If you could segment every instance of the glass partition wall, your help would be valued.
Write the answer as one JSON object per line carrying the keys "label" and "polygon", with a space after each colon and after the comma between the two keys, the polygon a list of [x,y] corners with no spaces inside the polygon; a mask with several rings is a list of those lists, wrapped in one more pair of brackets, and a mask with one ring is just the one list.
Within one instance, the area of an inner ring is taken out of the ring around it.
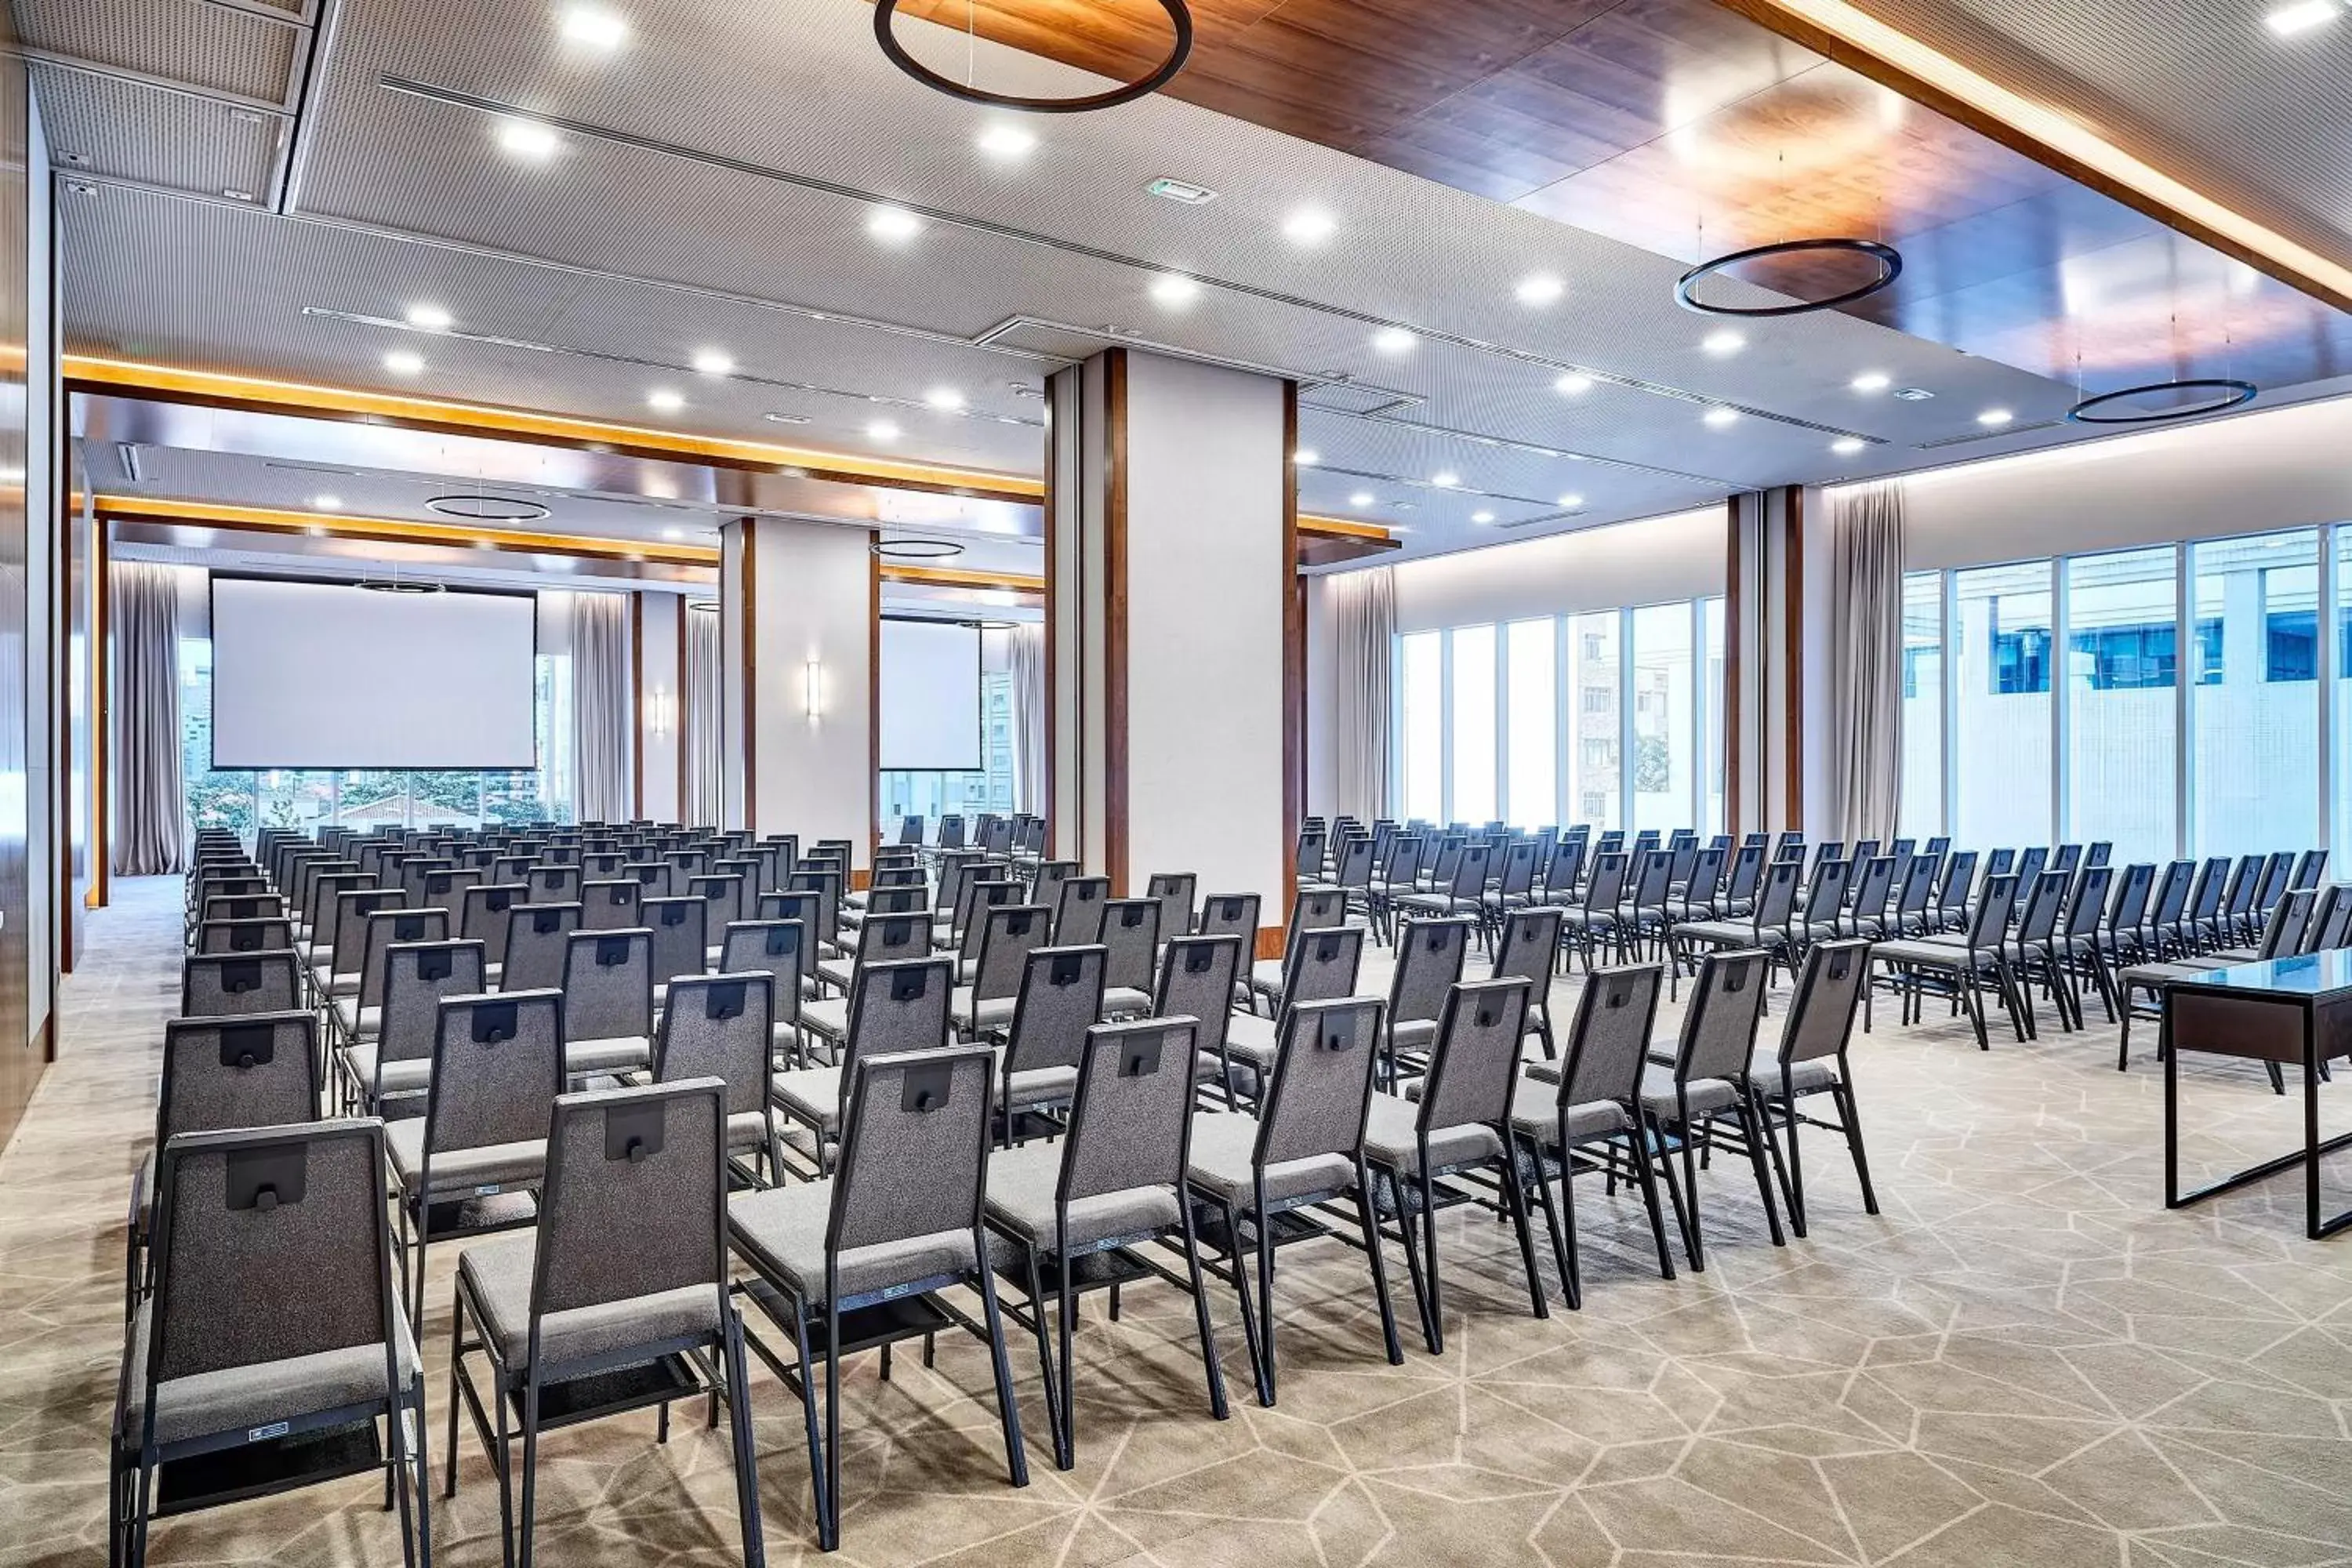
{"label": "glass partition wall", "polygon": [[1585,821],[1603,827],[1721,830],[1724,817],[1725,625],[1721,597],[1406,633],[1394,640],[1392,795],[1402,816],[1436,821],[1507,821],[1522,828]]}
{"label": "glass partition wall", "polygon": [[1976,846],[2111,839],[2118,861],[2251,853],[2347,842],[2352,824],[2352,524],[1906,575],[1905,579],[1901,831],[1916,837],[1947,831]]}

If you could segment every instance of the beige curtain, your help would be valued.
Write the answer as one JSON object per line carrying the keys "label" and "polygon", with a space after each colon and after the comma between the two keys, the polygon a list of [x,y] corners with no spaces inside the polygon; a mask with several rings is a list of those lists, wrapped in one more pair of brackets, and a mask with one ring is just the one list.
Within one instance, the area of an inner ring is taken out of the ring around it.
{"label": "beige curtain", "polygon": [[635,815],[631,789],[631,735],[633,707],[626,595],[613,593],[580,592],[572,595],[572,656],[573,689],[575,819],[583,822],[619,822]]}
{"label": "beige curtain", "polygon": [[179,574],[172,566],[119,562],[110,567],[113,682],[113,871],[125,877],[184,871],[185,837],[178,663]]}
{"label": "beige curtain", "polygon": [[1831,609],[1831,833],[1849,841],[1865,837],[1889,838],[1895,831],[1899,808],[1904,490],[1897,479],[1831,491],[1832,552]]}
{"label": "beige curtain", "polygon": [[1016,809],[1033,814],[1043,812],[1046,791],[1045,628],[1043,623],[1022,623],[1008,633],[1008,663],[1010,674]]}
{"label": "beige curtain", "polygon": [[685,672],[681,742],[687,748],[687,799],[680,804],[684,819],[688,825],[715,826],[720,822],[722,638],[717,604],[686,605],[687,658]]}
{"label": "beige curtain", "polygon": [[1330,580],[1337,648],[1334,724],[1336,811],[1370,821],[1390,815],[1389,793],[1392,651],[1396,625],[1394,570],[1383,566],[1334,575]]}

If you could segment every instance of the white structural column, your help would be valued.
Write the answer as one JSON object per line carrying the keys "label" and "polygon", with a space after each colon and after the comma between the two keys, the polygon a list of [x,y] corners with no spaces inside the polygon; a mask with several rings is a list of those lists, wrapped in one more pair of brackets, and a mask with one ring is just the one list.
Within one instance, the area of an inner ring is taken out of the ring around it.
{"label": "white structural column", "polygon": [[663,821],[677,820],[683,810],[681,749],[684,595],[641,588],[634,596],[632,655],[635,679],[635,815]]}
{"label": "white structural column", "polygon": [[1110,878],[1116,892],[1139,893],[1152,872],[1195,872],[1202,893],[1259,892],[1265,936],[1286,917],[1303,763],[1303,610],[1296,581],[1295,384],[1279,379],[1125,349],[1111,349],[1052,378],[1047,554],[1052,849]]}
{"label": "white structural column", "polygon": [[858,867],[870,865],[876,796],[874,700],[878,595],[868,530],[747,517],[728,523],[722,532],[721,589],[723,813],[727,824],[766,833],[797,833],[804,845],[823,837],[850,839]]}
{"label": "white structural column", "polygon": [[1826,512],[1816,489],[1792,486],[1734,496],[1728,503],[1727,645],[1732,668],[1727,672],[1730,832],[1796,829],[1819,837],[1827,820],[1827,756],[1832,728],[1829,712],[1829,559]]}

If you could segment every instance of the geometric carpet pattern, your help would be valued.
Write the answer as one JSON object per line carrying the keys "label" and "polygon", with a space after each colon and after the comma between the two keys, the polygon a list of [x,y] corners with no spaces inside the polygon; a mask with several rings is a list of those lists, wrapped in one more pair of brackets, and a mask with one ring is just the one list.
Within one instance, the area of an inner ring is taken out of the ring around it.
{"label": "geometric carpet pattern", "polygon": [[[1031,1341],[1014,1340],[1033,1484],[1007,1484],[982,1348],[942,1339],[935,1369],[907,1354],[885,1383],[870,1355],[845,1369],[843,1552],[815,1552],[797,1401],[755,1363],[751,1390],[770,1560],[1097,1568],[1351,1568],[1362,1564],[1654,1568],[1740,1563],[2290,1568],[2352,1561],[2352,1237],[2305,1239],[2299,1172],[2179,1214],[2161,1207],[2160,1077],[2145,1050],[2125,1076],[2094,1002],[2092,1028],[2021,1046],[2000,1033],[1983,1054],[1957,1021],[1880,1025],[1853,1055],[1882,1215],[1869,1216],[1833,1137],[1807,1139],[1811,1237],[1772,1247],[1744,1163],[1704,1175],[1708,1268],[1659,1280],[1639,1202],[1579,1185],[1586,1305],[1532,1318],[1509,1228],[1471,1209],[1443,1215],[1447,1352],[1429,1356],[1413,1330],[1401,1256],[1389,1260],[1408,1361],[1386,1365],[1361,1257],[1338,1246],[1286,1249],[1276,1281],[1283,1375],[1277,1409],[1255,1405],[1231,1294],[1213,1297],[1233,1416],[1210,1418],[1186,1300],[1165,1288],[1131,1288],[1115,1324],[1091,1298],[1077,1342],[1078,1468],[1053,1469]],[[0,1171],[0,1565],[102,1563],[106,1432],[119,1367],[123,1207],[151,1127],[158,1026],[175,1003],[179,882],[121,881],[62,998],[62,1048]],[[539,1548],[549,1564],[694,1565],[738,1558],[727,1443],[684,1411],[663,1446],[646,1413],[557,1433],[541,1443]],[[157,1563],[364,1564],[400,1560],[376,1482],[361,1479],[163,1523],[152,1539]],[[2184,1069],[2188,1167],[2216,1172],[2287,1149],[2298,1134],[2299,1105],[2241,1066],[2197,1061]],[[498,1563],[496,1487],[471,1430],[461,1432],[458,1499],[434,1506],[436,1560],[456,1565]],[[436,1477],[445,1434],[451,1246],[435,1249],[425,1341]],[[2352,1126],[2352,1080],[2322,1090],[2326,1132]],[[2324,1201],[2352,1205],[2352,1164],[2335,1165]]]}

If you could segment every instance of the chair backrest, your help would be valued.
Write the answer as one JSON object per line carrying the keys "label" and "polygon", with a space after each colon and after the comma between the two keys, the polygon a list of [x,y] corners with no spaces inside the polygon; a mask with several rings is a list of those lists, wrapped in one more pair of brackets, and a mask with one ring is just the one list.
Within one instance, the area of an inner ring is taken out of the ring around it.
{"label": "chair backrest", "polygon": [[708,907],[706,914],[706,931],[713,928],[723,929],[724,924],[745,916],[744,900],[746,881],[742,875],[713,873],[689,878],[688,895],[702,899]]}
{"label": "chair backrest", "polygon": [[1685,903],[1699,904],[1710,902],[1717,896],[1722,884],[1728,852],[1724,847],[1717,846],[1693,851],[1688,874],[1682,879]]}
{"label": "chair backrest", "polygon": [[1733,855],[1721,897],[1736,902],[1753,900],[1766,865],[1767,846],[1760,842],[1742,844]]}
{"label": "chair backrest", "polygon": [[896,961],[859,966],[852,987],[842,1059],[845,1087],[851,1081],[849,1070],[862,1054],[886,1054],[936,1049],[949,1040],[951,994],[954,989],[954,962],[944,955],[922,959]]}
{"label": "chair backrest", "polygon": [[2256,909],[2263,910],[2272,910],[2289,888],[2294,858],[2291,852],[2278,851],[2269,856],[2263,867],[2256,898]]}
{"label": "chair backrest", "polygon": [[1335,880],[1339,888],[1360,889],[1370,886],[1375,846],[1370,837],[1351,837],[1342,841],[1339,847]]}
{"label": "chair backrest", "polygon": [[1751,914],[1753,926],[1759,935],[1785,929],[1795,912],[1795,905],[1803,867],[1801,859],[1790,858],[1773,862],[1764,872]]}
{"label": "chair backrest", "polygon": [[543,1320],[699,1287],[709,1289],[721,1311],[730,1279],[727,1266],[724,1085],[707,1078],[558,1096],[550,1111],[546,1173],[541,1195],[529,1322],[534,1356]]}
{"label": "chair backrest", "polygon": [[482,941],[489,952],[502,956],[506,951],[508,928],[514,907],[528,902],[528,887],[520,883],[483,883],[466,889],[459,915],[458,934],[461,938]]}
{"label": "chair backrest", "polygon": [[709,903],[704,899],[689,894],[641,900],[640,910],[645,927],[652,932],[652,963],[656,983],[664,984],[679,976],[704,973],[708,963]]}
{"label": "chair backrest", "polygon": [[2323,849],[2305,850],[2296,860],[2289,885],[2291,889],[2315,889],[2319,887],[2328,861],[2329,851]]}
{"label": "chair backrest", "polygon": [[1164,946],[1152,1013],[1161,1018],[1190,1016],[1197,1020],[1196,1048],[1214,1055],[1223,1049],[1232,1015],[1234,990],[1244,970],[1245,955],[1253,950],[1238,933],[1221,933],[1176,938]]}
{"label": "chair backrest", "polygon": [[319,1116],[319,1090],[314,1016],[305,1010],[225,1017],[173,1018],[165,1023],[155,1134],[158,1149],[175,1135],[232,1128],[274,1126],[311,1121]]}
{"label": "chair backrest", "polygon": [[2112,866],[2085,866],[2078,875],[2069,901],[2063,926],[2064,934],[2070,938],[2090,936],[2096,930],[2114,875]]}
{"label": "chair backrest", "polygon": [[[1210,894],[1202,900],[1196,929],[1198,935],[1231,935],[1244,938],[1254,951],[1259,918],[1260,900],[1256,893]],[[1171,934],[1170,941],[1178,940]]]}
{"label": "chair backrest", "polygon": [[1967,850],[1949,855],[1936,900],[1936,907],[1940,913],[1948,913],[1964,905],[1973,884],[1975,872],[1979,858],[1976,850]]}
{"label": "chair backrest", "polygon": [[292,951],[248,954],[194,954],[184,959],[180,1014],[184,1016],[214,1016],[289,1011],[299,1007],[297,956]]}
{"label": "chair backrest", "polygon": [[1854,862],[1838,858],[1822,858],[1816,861],[1812,879],[1806,891],[1802,918],[1806,925],[1826,922],[1834,917],[1842,907],[1844,891],[1853,873]]}
{"label": "chair backrest", "polygon": [[1104,906],[1099,942],[1108,951],[1106,975],[1108,986],[1150,992],[1155,976],[1160,921],[1164,905],[1159,900],[1148,898],[1107,900]]}
{"label": "chair backrest", "polygon": [[1764,1005],[1772,961],[1762,950],[1720,950],[1703,955],[1677,1042],[1675,1070],[1679,1082],[1737,1078],[1748,1066]]}
{"label": "chair backrest", "polygon": [[[809,967],[806,925],[800,921],[761,921],[731,922],[722,938],[719,972],[729,975],[764,971],[774,977],[771,1004],[777,1025],[796,1023],[800,1016],[801,985]],[[655,927],[656,974],[661,967],[661,929]],[[666,984],[676,984],[682,976],[673,975]]]}
{"label": "chair backrest", "polygon": [[396,888],[371,888],[341,891],[336,897],[337,911],[329,967],[337,975],[360,973],[366,948],[369,918],[377,912],[404,907],[405,895]]}
{"label": "chair backrest", "polygon": [[1585,885],[1584,909],[1590,913],[1612,912],[1621,900],[1627,870],[1627,857],[1623,851],[1604,849],[1593,855],[1591,875]]}
{"label": "chair backrest", "polygon": [[1559,1102],[1570,1106],[1607,1101],[1633,1105],[1645,1065],[1660,994],[1664,984],[1663,967],[1655,963],[1599,969],[1588,979],[1579,997],[1575,1016],[1565,1042]]}
{"label": "chair backrest", "polygon": [[1054,939],[1064,945],[1089,944],[1099,941],[1102,918],[1102,905],[1109,899],[1108,877],[1073,875],[1064,878],[1056,889],[1054,921]]}
{"label": "chair backrest", "polygon": [[1391,1030],[1406,1022],[1437,1023],[1461,975],[1475,923],[1467,919],[1405,920],[1398,930],[1386,1022]]}
{"label": "chair backrest", "polygon": [[1159,901],[1161,906],[1157,930],[1162,940],[1190,933],[1193,928],[1193,908],[1198,881],[1196,873],[1154,873],[1148,879],[1145,896]]}
{"label": "chair backrest", "polygon": [[1078,1066],[1088,1030],[1101,1016],[1108,951],[1099,945],[1075,947],[1035,947],[1024,951],[1012,1027],[1003,1065],[1006,1073]]}
{"label": "chair backrest", "polygon": [[380,1007],[383,1003],[386,952],[394,943],[438,942],[448,939],[449,914],[443,909],[401,908],[375,912],[368,915],[358,1005],[363,1007]]}
{"label": "chair backrest", "polygon": [[487,952],[483,942],[461,939],[394,944],[385,950],[383,1009],[378,1031],[377,1054],[379,1061],[426,1059],[433,1055],[440,1003],[446,996],[479,994],[486,990]]}
{"label": "chair backrest", "polygon": [[[2341,884],[2328,884],[2315,890],[2315,904],[2294,950],[2300,953],[2314,953],[2337,950],[2346,946],[2347,929],[2352,929],[2352,897]],[[2294,889],[2294,891],[2314,892],[2311,889]]]}
{"label": "chair backrest", "polygon": [[2142,923],[2157,870],[2151,862],[2127,864],[2116,882],[2108,919],[2109,929],[2118,933],[2137,929]]}
{"label": "chair backrest", "polygon": [[1921,854],[1912,856],[1906,864],[1896,894],[1895,910],[1900,916],[1924,915],[1930,904],[1940,867],[1937,857]]}
{"label": "chair backrest", "polygon": [[1980,897],[1970,918],[1965,941],[1969,952],[1989,952],[2006,938],[2009,918],[2018,898],[2018,879],[2011,873],[1987,876]]}
{"label": "chair backrest", "polygon": [[2016,935],[2019,942],[2043,942],[2054,936],[2069,883],[2068,872],[2053,868],[2038,873],[2026,897],[2018,921]]}
{"label": "chair backrest", "polygon": [[1517,979],[1493,979],[1453,985],[1444,1002],[1419,1114],[1419,1129],[1428,1132],[1475,1123],[1498,1127],[1509,1121],[1517,1076],[1519,1044],[1525,1033],[1529,983]]}
{"label": "chair backrest", "polygon": [[873,1054],[857,1061],[845,1080],[845,1115],[831,1197],[825,1244],[829,1261],[845,1252],[951,1233],[971,1232],[977,1245],[993,1096],[992,1052],[985,1046]]}
{"label": "chair backrest", "polygon": [[947,814],[940,819],[936,847],[943,849],[959,847],[963,844],[965,821],[961,814]]}
{"label": "chair backrest", "polygon": [[563,983],[566,948],[570,936],[580,929],[583,910],[577,902],[544,904],[520,904],[510,907],[507,945],[501,964],[500,990],[512,991],[561,988]]}
{"label": "chair backrest", "polygon": [[1492,970],[1492,978],[1521,978],[1529,982],[1528,1011],[1548,1007],[1557,962],[1562,924],[1562,910],[1555,906],[1539,905],[1515,910],[1506,916]]}
{"label": "chair backrest", "polygon": [[2031,888],[2047,863],[2050,850],[2045,847],[2037,845],[2025,847],[2021,851],[2014,869],[2021,889]]}
{"label": "chair backrest", "polygon": [[928,889],[920,885],[899,884],[873,887],[866,895],[866,911],[868,916],[922,913],[927,920],[930,912]]}
{"label": "chair backrest", "polygon": [[1061,1205],[1142,1187],[1181,1187],[1188,1158],[1198,1021],[1186,1016],[1094,1025],[1086,1031],[1079,1053],[1077,1079],[1055,1198]]}
{"label": "chair backrest", "polygon": [[999,999],[1018,994],[1024,982],[1028,954],[1049,944],[1050,930],[1048,911],[1041,905],[1008,904],[986,910],[976,933],[976,958],[971,973],[975,999]]}
{"label": "chair backrest", "polygon": [[2295,953],[2313,914],[2317,896],[2312,889],[2290,890],[2281,900],[2263,928],[2258,950],[2259,958],[2266,961]]}
{"label": "chair backrest", "polygon": [[1254,1163],[1261,1167],[1328,1154],[1359,1155],[1368,1113],[1383,1005],[1373,997],[1304,1002],[1286,1008],[1281,1024],[1274,1070],[1261,1107]]}
{"label": "chair backrest", "polygon": [[1853,879],[1848,902],[1858,916],[1878,916],[1884,912],[1893,888],[1896,867],[1895,858],[1890,855],[1878,855],[1860,863],[1860,873]]}
{"label": "chair backrest", "polygon": [[394,1306],[381,1124],[372,1120],[185,1133],[159,1151],[154,1220],[155,1278],[143,1403],[147,1426],[131,1438],[143,1447],[158,1422],[157,1388],[176,1380],[364,1347],[384,1347],[383,1395],[388,1404],[398,1396],[394,1385]]}
{"label": "chair backrest", "polygon": [[201,953],[246,952],[290,950],[294,943],[292,922],[284,917],[268,917],[246,920],[207,921],[199,923],[196,951]]}
{"label": "chair backrest", "polygon": [[583,879],[579,867],[543,860],[531,866],[521,879],[530,888],[532,900],[541,902],[572,902],[579,900]]}
{"label": "chair backrest", "polygon": [[2078,843],[2064,843],[2058,846],[2047,863],[2048,868],[2071,873],[2076,869],[2081,860],[2084,847]]}
{"label": "chair backrest", "polygon": [[2210,921],[2220,915],[2230,864],[2228,857],[2210,857],[2200,863],[2186,913],[2189,921]]}
{"label": "chair backrest", "polygon": [[1286,929],[1286,961],[1305,932],[1337,927],[1345,924],[1346,894],[1338,889],[1302,889],[1294,893],[1290,920]]}
{"label": "chair backrest", "polygon": [[1986,870],[1988,878],[2010,874],[2015,867],[2017,851],[2013,848],[2005,847],[1992,849],[1987,858]]}
{"label": "chair backrest", "polygon": [[670,983],[652,1051],[653,1075],[660,1082],[714,1078],[725,1086],[725,1110],[730,1116],[763,1111],[768,1105],[774,1056],[772,1048],[777,976],[765,970],[678,978]]}
{"label": "chair backrest", "polygon": [[425,1142],[427,1153],[539,1140],[545,1135],[550,1104],[564,1091],[563,1048],[565,1035],[562,993],[552,989],[446,999],[440,1005],[427,1103]]}
{"label": "chair backrest", "polygon": [[859,963],[925,957],[931,952],[932,921],[928,908],[910,913],[870,913],[859,928],[856,954]]}
{"label": "chair backrest", "polygon": [[1355,991],[1364,934],[1361,927],[1338,927],[1300,932],[1292,946],[1286,966],[1283,994],[1286,1007],[1303,1002],[1317,1002],[1349,997]]}
{"label": "chair backrest", "polygon": [[631,878],[588,881],[583,885],[583,930],[612,930],[634,928],[642,924],[640,906],[644,889],[642,884]]}
{"label": "chair backrest", "polygon": [[1807,954],[1779,1047],[1779,1058],[1784,1065],[1830,1056],[1844,1056],[1861,997],[1868,979],[1868,942],[1858,938],[1817,943]]}
{"label": "chair backrest", "polygon": [[644,927],[625,931],[574,931],[567,938],[562,981],[567,1040],[647,1037],[653,1033],[652,932]]}

